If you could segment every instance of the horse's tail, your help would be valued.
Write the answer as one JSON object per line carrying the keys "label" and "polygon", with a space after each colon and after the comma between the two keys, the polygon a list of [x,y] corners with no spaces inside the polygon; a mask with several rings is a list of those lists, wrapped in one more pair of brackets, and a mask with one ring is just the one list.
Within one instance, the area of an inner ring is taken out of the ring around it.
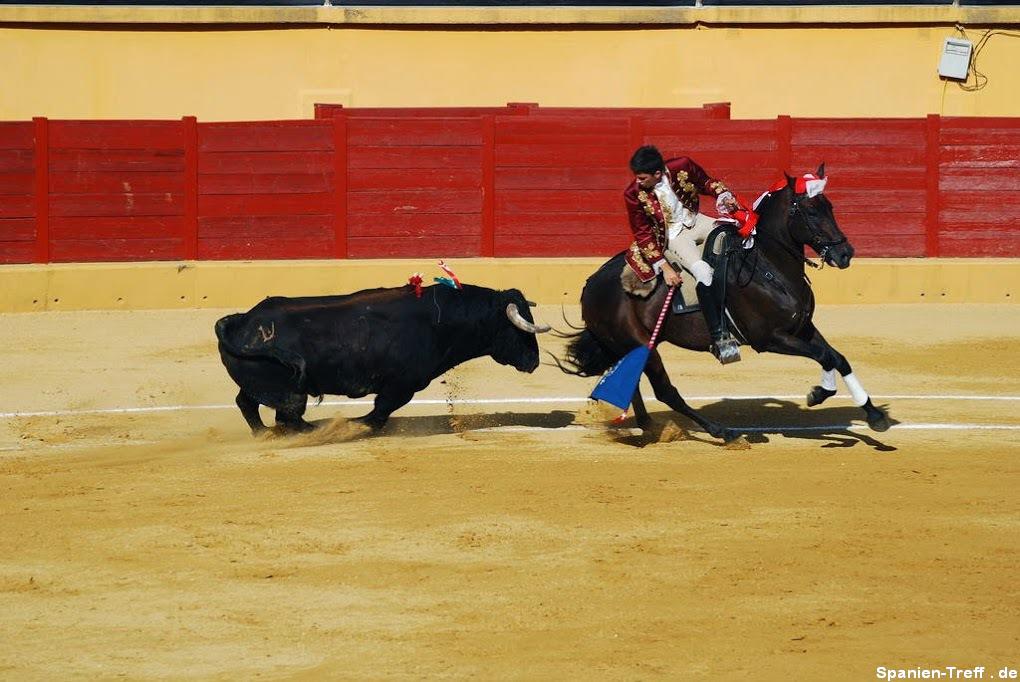
{"label": "horse's tail", "polygon": [[565,355],[562,360],[552,356],[557,367],[565,373],[585,377],[600,376],[616,362],[605,350],[602,345],[590,330],[585,329],[580,332],[569,337],[571,339],[567,345]]}

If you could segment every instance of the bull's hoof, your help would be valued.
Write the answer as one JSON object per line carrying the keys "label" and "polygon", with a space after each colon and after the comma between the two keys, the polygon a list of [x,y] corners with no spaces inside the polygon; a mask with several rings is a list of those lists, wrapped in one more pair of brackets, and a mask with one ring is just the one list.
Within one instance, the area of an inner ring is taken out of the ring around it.
{"label": "bull's hoof", "polygon": [[863,406],[866,412],[866,416],[869,427],[876,432],[882,432],[886,431],[890,428],[891,424],[887,415],[884,411],[874,406],[869,398]]}
{"label": "bull's hoof", "polygon": [[302,419],[293,421],[278,422],[278,427],[286,433],[292,434],[307,433],[315,430],[316,426]]}
{"label": "bull's hoof", "polygon": [[836,390],[829,390],[822,387],[823,386],[816,385],[808,392],[806,401],[809,408],[820,404],[836,394]]}

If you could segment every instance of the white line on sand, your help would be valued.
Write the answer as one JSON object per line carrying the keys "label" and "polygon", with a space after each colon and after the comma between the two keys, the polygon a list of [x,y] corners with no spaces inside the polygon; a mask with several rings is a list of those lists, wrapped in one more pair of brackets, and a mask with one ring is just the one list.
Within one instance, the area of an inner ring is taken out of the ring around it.
{"label": "white line on sand", "polygon": [[[190,410],[213,410],[236,409],[235,404],[207,404],[203,405],[172,405],[38,411],[26,411],[0,412],[0,420],[18,417],[37,417],[171,412]],[[408,405],[502,405],[525,404],[566,404],[587,402],[589,398],[577,396],[562,397],[453,399],[414,399]],[[896,400],[988,401],[1020,401],[1020,396],[970,395],[872,395],[874,401]],[[804,400],[804,395],[685,396],[687,402],[709,402],[725,400]],[[321,406],[372,406],[373,400],[334,400],[321,402]],[[657,402],[654,397],[644,396],[645,402]],[[850,398],[844,394],[833,398]],[[310,407],[316,407],[314,401],[310,401]]]}

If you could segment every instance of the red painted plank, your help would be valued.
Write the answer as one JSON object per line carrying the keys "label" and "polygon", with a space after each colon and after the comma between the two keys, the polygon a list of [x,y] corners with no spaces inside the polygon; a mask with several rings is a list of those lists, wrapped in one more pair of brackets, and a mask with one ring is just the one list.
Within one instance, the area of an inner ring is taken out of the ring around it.
{"label": "red painted plank", "polygon": [[997,193],[992,196],[982,189],[978,188],[971,190],[958,190],[942,192],[940,204],[944,210],[972,210],[985,215],[996,216],[1013,216],[1020,215],[1020,192],[1003,192]]}
{"label": "red painted plank", "polygon": [[198,237],[205,240],[228,239],[246,239],[309,238],[320,240],[333,237],[333,224],[331,215],[286,215],[284,216],[240,216],[204,217],[200,219]]}
{"label": "red painted plank", "polygon": [[967,126],[966,127],[944,128],[941,132],[939,141],[941,145],[946,146],[972,145],[976,143],[995,146],[1004,145],[1020,145],[1020,127],[1005,128],[1007,127]]}
{"label": "red painted plank", "polygon": [[19,150],[0,150],[0,172],[33,172],[34,166],[34,150]]}
{"label": "red painted plank", "polygon": [[560,117],[538,118],[514,116],[496,116],[495,121],[495,139],[497,144],[502,144],[505,139],[526,139],[556,138],[562,136],[587,136],[595,138],[603,138],[613,136],[628,138],[630,129],[628,117],[601,119],[570,117]]}
{"label": "red painted plank", "polygon": [[925,143],[925,126],[924,119],[798,119],[793,119],[792,138],[792,146],[871,146],[878,145],[923,147]]}
{"label": "red painted plank", "polygon": [[350,237],[400,238],[410,236],[449,236],[456,235],[481,237],[481,213],[389,215],[354,213],[349,216],[348,229]]}
{"label": "red painted plank", "polygon": [[381,192],[348,192],[348,214],[362,213],[406,215],[420,213],[480,213],[482,209],[482,195],[480,190],[474,190],[434,192],[429,190],[407,191],[399,193]]}
{"label": "red painted plank", "polygon": [[181,140],[179,132],[179,121],[145,121],[141,120],[91,121],[67,121],[55,120],[50,122],[50,142],[52,150],[82,149],[107,151],[112,150],[175,151],[181,150]]}
{"label": "red painted plank", "polygon": [[7,264],[23,264],[32,263],[34,259],[35,249],[35,245],[34,241],[0,241],[0,263]]}
{"label": "red painted plank", "polygon": [[973,145],[950,146],[943,146],[940,155],[942,168],[957,166],[965,166],[977,168],[1004,169],[1020,168],[1020,145],[1004,145],[996,146],[981,144],[971,144]]}
{"label": "red painted plank", "polygon": [[86,171],[72,172],[50,172],[50,191],[55,194],[138,193],[148,193],[165,192],[180,193],[184,191],[184,177],[182,173],[162,171],[158,172],[134,171],[98,172]]}
{"label": "red painted plank", "polygon": [[944,235],[940,243],[940,253],[945,257],[1020,257],[1020,242],[1014,238],[1005,238],[1000,235],[980,236],[966,235]]}
{"label": "red painted plank", "polygon": [[35,223],[34,218],[0,218],[0,241],[34,241],[36,237]]}
{"label": "red painted plank", "polygon": [[349,250],[351,258],[414,258],[418,259],[435,258],[474,257],[480,255],[480,237],[446,236],[403,239],[381,240],[377,238],[353,237],[349,238]]}
{"label": "red painted plank", "polygon": [[198,167],[200,175],[223,173],[310,173],[332,172],[333,151],[283,152],[199,152]]}
{"label": "red painted plank", "polygon": [[51,194],[49,202],[50,216],[162,216],[183,214],[183,193],[168,193],[102,194]]}
{"label": "red painted plank", "polygon": [[772,136],[757,135],[753,136],[716,134],[698,131],[691,131],[676,134],[653,137],[647,136],[648,140],[662,151],[665,157],[682,156],[690,156],[700,163],[701,157],[705,154],[719,151],[740,152],[747,154],[753,154],[757,157],[768,157],[777,153],[776,139]]}
{"label": "red painted plank", "polygon": [[0,151],[15,150],[33,151],[34,147],[34,140],[33,123],[27,121],[23,122],[0,122]]}
{"label": "red painted plank", "polygon": [[524,167],[561,168],[569,164],[577,167],[590,166],[608,168],[626,168],[629,161],[629,154],[621,143],[603,146],[603,142],[592,140],[587,144],[567,145],[553,143],[538,145],[502,145],[497,142],[495,150],[495,161],[497,169],[504,167]]}
{"label": "red painted plank", "polygon": [[142,239],[63,240],[55,240],[51,242],[51,262],[109,262],[167,260],[179,260],[183,258],[183,250],[182,241],[178,238],[156,239]]}
{"label": "red painted plank", "polygon": [[416,189],[474,189],[482,187],[482,177],[480,171],[472,169],[418,168],[405,171],[399,170],[378,172],[373,170],[357,170],[347,173],[347,185],[349,190],[377,190],[400,191]]}
{"label": "red painted plank", "polygon": [[924,240],[923,236],[892,236],[854,242],[856,257],[923,257],[925,250]]}
{"label": "red painted plank", "polygon": [[50,235],[52,240],[71,240],[86,241],[90,240],[144,238],[148,239],[177,238],[183,234],[183,218],[179,216],[94,217],[84,216],[53,216],[50,221]]}
{"label": "red painted plank", "polygon": [[1020,172],[1016,172],[968,168],[964,167],[945,167],[939,175],[938,187],[941,192],[960,190],[997,191],[1020,191]]}
{"label": "red painted plank", "polygon": [[596,213],[618,211],[625,217],[621,191],[601,190],[565,190],[554,192],[538,190],[507,190],[500,193],[496,200],[497,215],[511,213],[533,213],[537,212],[560,213]]}
{"label": "red painted plank", "polygon": [[826,162],[826,168],[840,166],[850,169],[856,167],[890,171],[891,175],[897,168],[908,167],[924,168],[926,162],[925,145],[916,146],[815,146],[794,146],[792,153],[792,166],[800,173],[802,168],[814,171],[821,162]]}
{"label": "red painted plank", "polygon": [[469,169],[473,172],[478,172],[481,166],[481,147],[433,146],[428,147],[402,146],[383,147],[371,146],[353,146],[348,149],[348,158],[349,168],[353,170],[368,169],[392,169],[399,172],[411,173],[420,168]]}
{"label": "red painted plank", "polygon": [[944,130],[964,129],[966,130],[977,129],[1020,128],[1020,117],[942,117],[943,125]]}
{"label": "red painted plank", "polygon": [[496,218],[496,233],[503,236],[518,235],[541,235],[545,234],[570,235],[585,237],[591,235],[601,236],[624,235],[631,235],[621,199],[620,210],[614,212],[565,214],[531,213],[498,214]]}
{"label": "red painted plank", "polygon": [[632,236],[594,238],[586,240],[579,240],[574,236],[525,236],[515,236],[509,237],[496,236],[496,257],[559,257],[610,256],[625,249],[632,239]]}
{"label": "red painted plank", "polygon": [[294,121],[260,122],[199,123],[200,152],[264,151],[268,152],[291,151],[333,151],[332,127],[330,121],[302,120]]}
{"label": "red painted plank", "polygon": [[348,143],[352,145],[365,146],[482,146],[482,123],[480,119],[435,118],[405,118],[377,118],[352,119],[348,123]]}
{"label": "red painted plank", "polygon": [[542,131],[525,131],[518,133],[508,134],[504,133],[495,139],[495,143],[502,148],[517,146],[532,147],[540,149],[552,145],[564,147],[617,146],[631,151],[629,130],[622,129],[611,134],[582,132],[576,133],[551,133],[547,135]]}
{"label": "red painted plank", "polygon": [[295,173],[206,174],[200,176],[200,193],[205,195],[224,194],[268,194],[333,192],[333,174],[324,172],[315,174]]}
{"label": "red painted plank", "polygon": [[144,171],[154,172],[165,171],[181,172],[184,168],[184,157],[183,150],[173,150],[157,152],[149,152],[142,150],[55,150],[50,150],[49,161],[50,171],[62,171],[77,172],[86,171],[99,172]]}
{"label": "red painted plank", "polygon": [[262,194],[240,195],[198,195],[198,217],[253,215],[330,214],[333,208],[333,196],[328,193],[317,193],[313,194]]}
{"label": "red painted plank", "polygon": [[31,195],[0,195],[0,218],[30,218],[36,215],[36,203],[35,198]]}
{"label": "red painted plank", "polygon": [[332,235],[323,237],[291,237],[268,240],[256,238],[232,238],[200,239],[198,245],[198,258],[206,260],[287,259],[323,259],[332,257],[335,250]]}
{"label": "red painted plank", "polygon": [[859,237],[883,237],[891,235],[917,235],[920,239],[924,236],[926,229],[926,214],[921,211],[895,213],[841,212],[837,206],[835,213],[839,227],[852,241]]}
{"label": "red painted plank", "polygon": [[556,191],[568,189],[599,189],[618,190],[621,195],[633,176],[627,168],[608,168],[590,167],[560,168],[504,167],[496,170],[494,182],[497,191],[519,189],[544,189],[548,191]]}
{"label": "red painted plank", "polygon": [[0,195],[29,195],[33,193],[35,177],[33,172],[8,173],[0,172]]}

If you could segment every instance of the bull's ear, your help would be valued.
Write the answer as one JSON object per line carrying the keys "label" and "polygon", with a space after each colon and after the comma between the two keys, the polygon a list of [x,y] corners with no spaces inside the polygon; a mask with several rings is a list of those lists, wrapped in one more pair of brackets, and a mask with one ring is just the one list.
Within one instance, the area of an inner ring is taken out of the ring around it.
{"label": "bull's ear", "polygon": [[825,165],[823,161],[818,168],[816,175],[819,179],[820,179],[824,178],[825,174]]}

